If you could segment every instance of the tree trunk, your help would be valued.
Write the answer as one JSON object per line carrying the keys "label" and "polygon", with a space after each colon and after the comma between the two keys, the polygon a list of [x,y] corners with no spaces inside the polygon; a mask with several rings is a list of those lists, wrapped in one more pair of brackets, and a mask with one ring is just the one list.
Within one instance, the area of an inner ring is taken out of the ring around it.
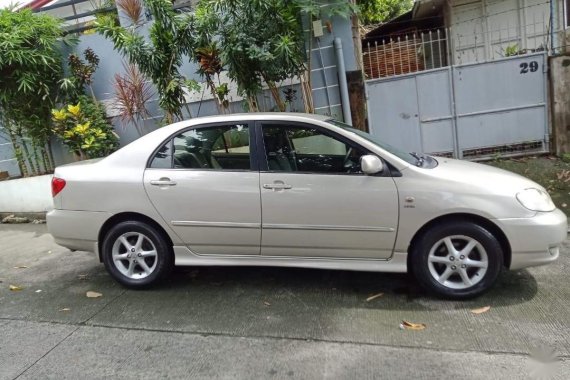
{"label": "tree trunk", "polygon": [[190,107],[187,102],[186,104],[185,102],[184,106],[186,109],[188,113],[188,116],[191,120],[192,116],[192,115]]}
{"label": "tree trunk", "polygon": [[22,137],[21,142],[21,144],[23,148],[25,156],[25,157],[28,161],[30,168],[31,174],[35,175],[38,174],[38,170],[36,166],[35,165],[33,158],[30,154],[30,152],[26,143],[24,139]]}
{"label": "tree trunk", "polygon": [[35,174],[44,174],[47,169],[46,169],[45,165],[42,165],[42,160],[39,158],[42,157],[38,153],[38,146],[37,142],[33,139],[32,140],[32,151],[33,155],[30,159],[34,160],[35,167],[37,168],[37,173]]}
{"label": "tree trunk", "polygon": [[45,145],[40,148],[42,160],[44,167],[46,173],[50,173],[53,172],[53,168],[50,162],[49,163],[49,158],[47,152],[46,145]]}
{"label": "tree trunk", "polygon": [[20,172],[23,177],[28,177],[29,175],[25,161],[15,132],[12,130],[8,124],[7,125],[6,129],[8,132],[13,148],[14,152]]}
{"label": "tree trunk", "polygon": [[251,112],[257,112],[259,111],[256,97],[254,96],[248,96],[247,99],[248,104],[250,113]]}
{"label": "tree trunk", "polygon": [[280,112],[285,112],[286,110],[286,105],[283,101],[280,95],[279,89],[273,81],[269,80],[267,80],[265,75],[261,74],[264,80],[268,86],[271,92],[273,98]]}
{"label": "tree trunk", "polygon": [[222,103],[221,103],[217,93],[215,84],[209,75],[207,76],[206,77],[206,82],[214,98],[218,111],[220,114],[225,113],[225,107],[223,107]]}
{"label": "tree trunk", "polygon": [[51,141],[52,140],[48,139],[47,144],[47,155],[51,171],[54,171],[55,169],[55,161],[53,157],[52,146]]}
{"label": "tree trunk", "polygon": [[307,79],[307,75],[310,76],[310,72],[307,71],[299,75],[299,78],[301,82],[301,87],[302,91],[304,108],[306,113],[314,113],[314,105],[310,83]]}

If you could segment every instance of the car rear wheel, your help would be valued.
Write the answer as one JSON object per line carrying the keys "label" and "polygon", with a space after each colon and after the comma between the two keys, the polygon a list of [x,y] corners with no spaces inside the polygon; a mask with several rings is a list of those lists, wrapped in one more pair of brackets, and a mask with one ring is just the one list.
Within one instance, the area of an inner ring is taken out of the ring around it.
{"label": "car rear wheel", "polygon": [[412,270],[418,282],[430,291],[442,297],[456,299],[465,299],[475,297],[489,290],[495,282],[502,269],[503,255],[501,246],[495,237],[483,227],[470,222],[460,222],[458,223],[447,223],[433,227],[421,236],[413,248],[411,260]]}
{"label": "car rear wheel", "polygon": [[102,254],[104,265],[113,278],[125,286],[132,288],[144,288],[161,280],[169,274],[173,266],[173,256],[172,249],[165,240],[161,233],[151,226],[145,223],[137,221],[124,221],[112,227],[105,237],[102,247]]}

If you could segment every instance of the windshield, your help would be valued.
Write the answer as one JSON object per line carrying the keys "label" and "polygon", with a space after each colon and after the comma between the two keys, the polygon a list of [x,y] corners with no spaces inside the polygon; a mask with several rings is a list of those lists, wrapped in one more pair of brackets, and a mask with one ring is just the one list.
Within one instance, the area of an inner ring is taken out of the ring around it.
{"label": "windshield", "polygon": [[327,122],[350,132],[354,133],[359,136],[367,140],[380,147],[388,152],[413,165],[418,165],[418,155],[405,152],[381,141],[377,138],[368,133],[362,131],[352,127],[342,122],[332,119],[326,121]]}

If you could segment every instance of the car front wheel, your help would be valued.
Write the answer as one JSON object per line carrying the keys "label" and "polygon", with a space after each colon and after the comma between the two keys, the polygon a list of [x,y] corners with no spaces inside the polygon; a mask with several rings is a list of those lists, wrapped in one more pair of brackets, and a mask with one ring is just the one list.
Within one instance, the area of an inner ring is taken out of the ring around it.
{"label": "car front wheel", "polygon": [[125,286],[132,288],[143,288],[155,283],[167,276],[173,266],[173,257],[172,250],[163,237],[155,228],[145,223],[137,221],[124,221],[112,227],[105,237],[102,247],[102,254],[104,265],[113,278]]}
{"label": "car front wheel", "polygon": [[503,255],[501,246],[495,237],[484,228],[476,224],[468,222],[460,222],[458,223],[447,223],[433,227],[421,236],[413,248],[411,260],[412,270],[418,282],[432,292],[445,298],[464,299],[475,297],[489,290],[495,282],[502,269]]}

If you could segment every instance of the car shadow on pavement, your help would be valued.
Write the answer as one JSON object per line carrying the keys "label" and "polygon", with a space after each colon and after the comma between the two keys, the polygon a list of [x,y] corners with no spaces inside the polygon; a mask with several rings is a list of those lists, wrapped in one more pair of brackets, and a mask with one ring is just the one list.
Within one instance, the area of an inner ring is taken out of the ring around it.
{"label": "car shadow on pavement", "polygon": [[[386,308],[387,304],[367,301],[369,297],[383,293],[378,298],[390,298],[393,302],[387,303],[400,309],[412,308],[417,309],[418,301],[433,301],[438,302],[442,300],[422,289],[411,274],[401,274],[309,269],[258,267],[177,267],[169,279],[155,289],[163,291],[183,291],[188,288],[196,287],[222,293],[231,291],[238,287],[245,293],[263,291],[268,294],[288,292],[300,298],[320,295],[328,297],[335,307],[352,307],[361,302],[372,308]],[[491,291],[473,300],[449,302],[454,303],[454,308],[471,307],[473,303],[479,304],[483,301],[504,305],[521,304],[533,299],[537,292],[537,281],[527,270],[511,271],[504,270]]]}

